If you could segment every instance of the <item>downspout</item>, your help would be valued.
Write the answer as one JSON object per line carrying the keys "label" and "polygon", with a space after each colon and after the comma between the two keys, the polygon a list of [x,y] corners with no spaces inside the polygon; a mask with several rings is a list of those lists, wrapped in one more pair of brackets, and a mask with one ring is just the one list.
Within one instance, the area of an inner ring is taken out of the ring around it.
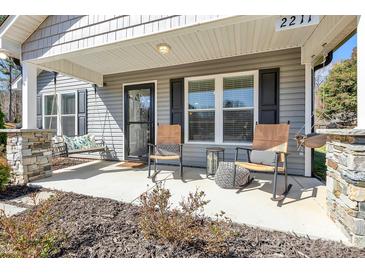
{"label": "downspout", "polygon": [[314,73],[318,70],[322,68],[323,68],[331,63],[333,59],[333,51],[330,51],[327,55],[325,61],[319,64],[314,67]]}

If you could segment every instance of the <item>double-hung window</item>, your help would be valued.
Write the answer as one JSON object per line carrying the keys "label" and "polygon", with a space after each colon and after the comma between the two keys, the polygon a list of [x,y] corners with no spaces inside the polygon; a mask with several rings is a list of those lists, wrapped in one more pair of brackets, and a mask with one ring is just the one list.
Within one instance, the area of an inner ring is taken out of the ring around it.
{"label": "double-hung window", "polygon": [[43,101],[44,108],[43,111],[43,128],[56,130],[58,136],[59,135],[73,136],[77,135],[77,105],[76,92],[65,92],[67,93],[48,94],[44,94]]}
{"label": "double-hung window", "polygon": [[57,113],[58,103],[58,95],[45,95],[44,98],[43,122],[44,124],[43,128],[57,130],[58,126],[58,117]]}
{"label": "double-hung window", "polygon": [[189,81],[188,86],[188,106],[189,128],[189,140],[194,141],[214,141],[215,127],[215,79],[207,79],[205,80],[201,80]]}
{"label": "double-hung window", "polygon": [[223,142],[235,142],[252,141],[253,136],[254,114],[254,75],[246,75],[244,76],[224,77],[223,80]]}
{"label": "double-hung window", "polygon": [[257,105],[258,97],[258,75],[257,71],[214,75],[198,77],[185,78],[185,122],[185,133],[186,131],[185,142],[189,143],[206,143],[225,144],[248,143],[252,141],[255,122],[257,121],[258,113]]}

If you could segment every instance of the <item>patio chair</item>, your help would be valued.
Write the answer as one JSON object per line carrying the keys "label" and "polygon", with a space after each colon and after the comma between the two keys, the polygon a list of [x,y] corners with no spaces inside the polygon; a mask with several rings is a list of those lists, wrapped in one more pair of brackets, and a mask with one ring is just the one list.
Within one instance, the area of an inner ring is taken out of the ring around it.
{"label": "patio chair", "polygon": [[[252,146],[251,148],[243,147],[237,147],[236,150],[235,157],[234,180],[236,175],[236,167],[239,166],[247,169],[251,171],[267,173],[273,173],[274,175],[273,181],[272,200],[279,201],[285,198],[292,186],[290,183],[288,186],[287,175],[287,164],[289,132],[290,125],[289,124],[260,124],[256,125]],[[256,162],[251,161],[251,155],[252,151],[263,151],[272,152],[274,157],[273,163],[271,164]],[[285,192],[281,195],[277,196],[277,176],[279,172],[285,175]],[[238,161],[238,155],[240,150],[245,150],[247,153],[247,162]]]}
{"label": "patio chair", "polygon": [[161,160],[164,161],[179,161],[180,171],[180,176],[183,180],[183,169],[182,158],[183,146],[181,142],[181,125],[159,125],[157,129],[157,138],[156,145],[148,143],[148,178],[151,178],[151,159],[154,163],[154,173],[152,176],[153,179],[156,176],[157,172],[156,162]]}

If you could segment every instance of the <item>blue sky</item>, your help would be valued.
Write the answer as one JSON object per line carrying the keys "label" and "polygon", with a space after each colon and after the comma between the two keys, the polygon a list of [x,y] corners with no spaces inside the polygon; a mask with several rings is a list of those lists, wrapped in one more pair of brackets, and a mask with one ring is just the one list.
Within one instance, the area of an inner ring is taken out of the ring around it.
{"label": "blue sky", "polygon": [[357,46],[357,34],[355,34],[348,40],[339,48],[333,53],[333,58],[332,62],[335,63],[340,60],[348,59],[351,57],[352,49]]}

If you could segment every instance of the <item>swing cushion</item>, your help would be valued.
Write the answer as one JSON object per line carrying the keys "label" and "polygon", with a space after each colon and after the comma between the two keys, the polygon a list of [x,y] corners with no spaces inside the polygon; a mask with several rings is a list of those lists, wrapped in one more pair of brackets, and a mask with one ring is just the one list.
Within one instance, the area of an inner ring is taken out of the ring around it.
{"label": "swing cushion", "polygon": [[94,148],[98,146],[95,141],[95,137],[92,135],[87,134],[87,135],[72,137],[70,137],[64,136],[64,141],[66,144],[69,150],[73,150],[90,148]]}

